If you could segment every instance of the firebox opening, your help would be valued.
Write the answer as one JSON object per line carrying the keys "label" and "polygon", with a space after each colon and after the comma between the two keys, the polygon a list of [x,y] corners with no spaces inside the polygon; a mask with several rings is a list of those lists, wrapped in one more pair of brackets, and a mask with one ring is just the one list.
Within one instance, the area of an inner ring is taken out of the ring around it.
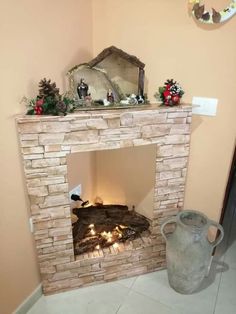
{"label": "firebox opening", "polygon": [[108,150],[85,152],[71,154],[67,158],[69,190],[79,185],[81,186],[81,193],[80,198],[84,201],[89,200],[89,204],[84,205],[81,201],[72,202],[72,219],[75,254],[80,254],[102,248],[105,248],[127,240],[132,240],[139,236],[143,231],[148,230],[149,226],[149,222],[153,217],[153,207],[155,178],[156,148],[155,144],[136,147]]}

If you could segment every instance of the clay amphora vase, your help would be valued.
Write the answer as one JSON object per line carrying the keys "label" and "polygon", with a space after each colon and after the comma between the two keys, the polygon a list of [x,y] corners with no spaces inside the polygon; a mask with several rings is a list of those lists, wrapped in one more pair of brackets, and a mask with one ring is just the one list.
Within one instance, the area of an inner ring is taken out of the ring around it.
{"label": "clay amphora vase", "polygon": [[[161,227],[161,232],[166,241],[167,268],[169,284],[173,289],[182,294],[191,294],[199,288],[205,276],[208,275],[212,258],[213,249],[222,241],[224,234],[222,226],[216,222],[210,220],[203,214],[197,211],[190,210],[180,211],[176,217],[173,217],[164,222]],[[216,240],[211,243],[208,239],[208,231],[211,226],[216,227],[220,232]],[[167,235],[164,230],[165,226],[171,223],[176,223],[176,228],[172,234]]]}

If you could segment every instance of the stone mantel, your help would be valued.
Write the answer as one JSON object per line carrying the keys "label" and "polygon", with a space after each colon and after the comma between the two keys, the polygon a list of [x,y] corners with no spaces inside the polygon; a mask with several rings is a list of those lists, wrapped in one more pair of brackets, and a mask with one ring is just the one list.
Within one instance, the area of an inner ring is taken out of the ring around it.
{"label": "stone mantel", "polygon": [[192,104],[182,104],[178,106],[167,106],[156,104],[151,104],[147,105],[133,106],[121,108],[111,108],[113,107],[100,109],[92,108],[90,109],[88,108],[84,110],[82,109],[76,111],[72,113],[70,113],[65,116],[40,115],[28,115],[22,114],[16,115],[16,120],[22,122],[41,121],[53,121],[70,120],[75,118],[82,119],[85,117],[90,117],[94,116],[99,117],[105,115],[117,117],[124,113],[139,112],[150,112],[160,113],[171,112],[192,111]]}
{"label": "stone mantel", "polygon": [[[101,110],[78,111],[66,116],[17,116],[16,118],[28,195],[30,202],[30,210],[34,226],[34,234],[40,271],[42,277],[44,293],[48,294],[96,283],[127,277],[160,269],[165,267],[165,245],[160,233],[160,225],[165,217],[174,215],[183,207],[186,174],[189,152],[190,132],[192,109],[191,105],[186,105],[175,107],[159,107],[157,104],[132,108]],[[68,190],[66,157],[69,153],[137,146],[155,144],[157,149],[156,168],[156,179],[154,189],[154,211],[150,237],[138,239],[131,242],[120,245],[118,249],[111,248],[109,252],[99,251],[89,254],[74,256],[70,206]]]}

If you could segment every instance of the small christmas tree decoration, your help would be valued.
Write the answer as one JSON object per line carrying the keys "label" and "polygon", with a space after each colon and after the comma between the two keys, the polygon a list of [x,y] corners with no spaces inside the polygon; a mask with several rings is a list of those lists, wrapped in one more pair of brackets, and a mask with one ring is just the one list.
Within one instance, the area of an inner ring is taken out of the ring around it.
{"label": "small christmas tree decoration", "polygon": [[158,100],[162,102],[162,104],[168,106],[172,106],[179,105],[180,103],[180,101],[184,93],[183,89],[180,86],[177,82],[172,79],[168,80],[164,83],[164,86],[159,87],[159,92],[158,92],[154,95]]}
{"label": "small christmas tree decoration", "polygon": [[27,105],[28,109],[27,114],[30,115],[65,115],[69,112],[73,112],[75,108],[75,104],[73,100],[65,95],[61,95],[58,88],[56,87],[56,83],[51,83],[50,79],[48,80],[45,78],[39,82],[39,92],[36,98],[30,100],[25,97],[22,101]]}

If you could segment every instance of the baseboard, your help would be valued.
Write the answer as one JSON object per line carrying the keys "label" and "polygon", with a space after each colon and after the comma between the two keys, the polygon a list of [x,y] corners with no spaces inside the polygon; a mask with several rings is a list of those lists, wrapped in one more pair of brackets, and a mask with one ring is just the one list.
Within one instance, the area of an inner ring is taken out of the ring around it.
{"label": "baseboard", "polygon": [[42,295],[42,284],[40,284],[23,302],[22,303],[13,313],[14,314],[26,314],[29,310],[37,301]]}

